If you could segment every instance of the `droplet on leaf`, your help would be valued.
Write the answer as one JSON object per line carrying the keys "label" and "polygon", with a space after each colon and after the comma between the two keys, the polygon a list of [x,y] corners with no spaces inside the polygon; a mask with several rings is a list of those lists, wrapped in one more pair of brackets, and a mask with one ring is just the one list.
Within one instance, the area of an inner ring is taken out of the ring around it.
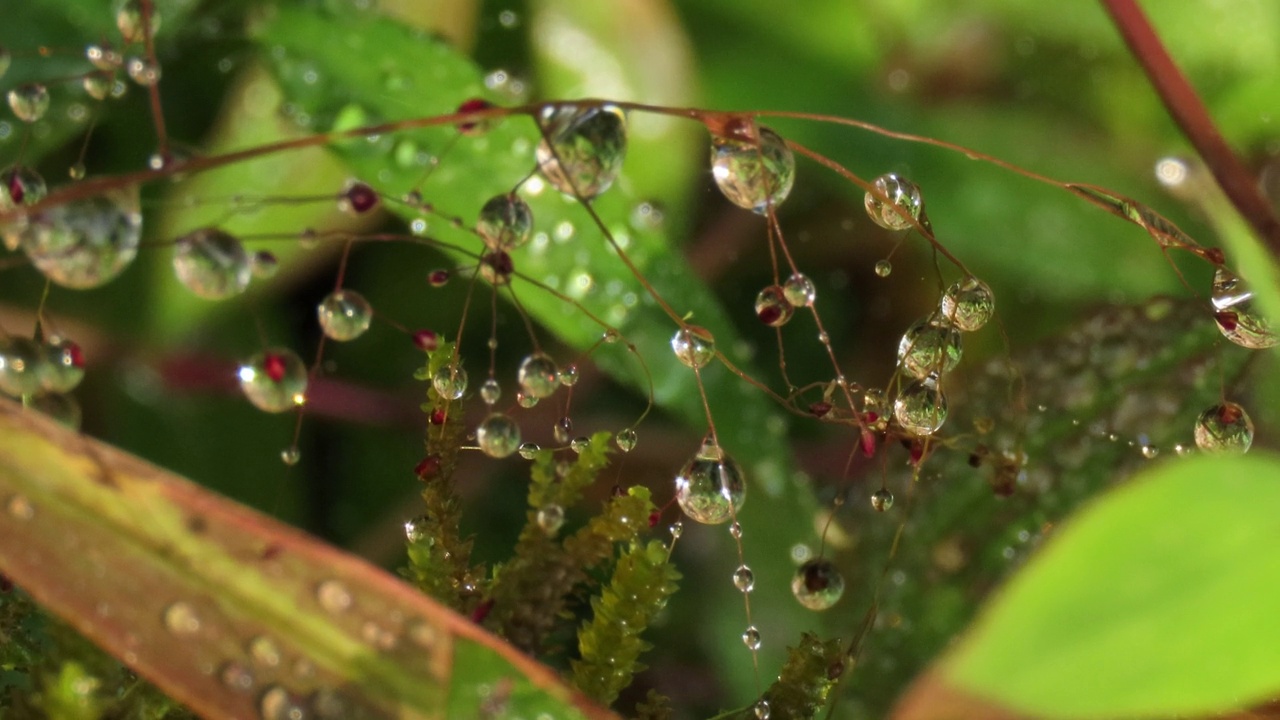
{"label": "droplet on leaf", "polygon": [[626,125],[624,113],[613,104],[596,107],[563,106],[546,108],[540,120],[546,137],[537,146],[536,156],[539,169],[545,179],[560,192],[588,199],[595,197],[610,187],[621,170],[626,150]]}
{"label": "droplet on leaf", "polygon": [[373,310],[369,302],[358,292],[346,289],[339,289],[329,294],[317,306],[318,321],[326,337],[338,341],[351,341],[363,335],[370,327],[373,315]]}
{"label": "droplet on leaf", "polygon": [[831,562],[821,558],[808,560],[798,568],[791,583],[792,594],[805,607],[812,610],[825,610],[833,606],[842,596],[845,586],[844,578]]}
{"label": "droplet on leaf", "polygon": [[256,355],[238,369],[238,375],[241,388],[247,399],[256,407],[266,412],[277,413],[305,405],[308,377],[306,366],[296,353],[286,348],[273,348]]}
{"label": "droplet on leaf", "polygon": [[680,470],[675,480],[677,502],[688,517],[703,524],[721,524],[730,521],[742,507],[746,493],[746,483],[740,466],[719,447],[705,442],[698,452]]}
{"label": "droplet on leaf", "polygon": [[681,363],[691,368],[703,368],[715,357],[715,349],[714,338],[708,330],[699,326],[689,325],[677,330],[671,341],[672,350]]}
{"label": "droplet on leaf", "polygon": [[176,241],[173,262],[175,273],[181,283],[199,297],[214,300],[225,299],[240,294],[247,288],[252,276],[252,261],[239,239],[217,228],[202,228],[183,236]]}
{"label": "droplet on leaf", "polygon": [[960,280],[950,286],[941,298],[940,309],[942,319],[961,331],[970,332],[978,330],[986,324],[994,314],[994,297],[989,287],[979,279],[971,276]]}
{"label": "droplet on leaf", "polygon": [[476,431],[477,443],[484,454],[494,458],[505,458],[516,452],[521,443],[521,432],[518,424],[507,415],[500,413],[492,413],[479,424]]}
{"label": "droplet on leaf", "polygon": [[479,392],[481,398],[484,403],[491,406],[495,404],[501,397],[501,387],[495,378],[489,378],[484,381],[480,387]]}
{"label": "droplet on leaf", "polygon": [[1252,421],[1241,405],[1227,401],[1207,409],[1199,415],[1195,425],[1194,434],[1197,446],[1206,452],[1225,453],[1231,452],[1240,453],[1247,452],[1251,445],[1254,432]]}
{"label": "droplet on leaf", "polygon": [[762,215],[770,208],[776,209],[789,195],[795,179],[795,161],[792,152],[781,137],[769,128],[758,125],[756,132],[758,143],[738,138],[714,138],[711,150],[712,173],[719,190],[734,204]]}
{"label": "droplet on leaf", "polygon": [[564,520],[564,508],[557,504],[549,504],[540,508],[536,515],[536,520],[538,525],[543,531],[549,535],[554,535],[563,526]]}
{"label": "droplet on leaf", "polygon": [[[913,227],[913,221],[918,221],[923,207],[923,202],[920,190],[914,183],[891,173],[876,178],[872,184],[879,194],[867,192],[865,196],[865,208],[872,221],[884,228],[891,230],[904,230]],[[887,202],[881,198],[887,198]]]}

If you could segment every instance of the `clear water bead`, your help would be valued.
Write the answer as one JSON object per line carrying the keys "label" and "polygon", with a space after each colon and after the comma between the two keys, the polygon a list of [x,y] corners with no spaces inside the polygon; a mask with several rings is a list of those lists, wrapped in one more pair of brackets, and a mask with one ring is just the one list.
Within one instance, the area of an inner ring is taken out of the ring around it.
{"label": "clear water bead", "polygon": [[125,0],[119,7],[116,13],[116,25],[125,43],[141,43],[146,41],[149,35],[153,37],[159,28],[160,18],[153,3],[149,18],[145,18],[140,0]]}
{"label": "clear water bead", "polygon": [[254,278],[263,279],[268,279],[274,276],[278,272],[279,266],[279,260],[275,254],[269,251],[258,251],[252,254],[250,266],[251,273]]}
{"label": "clear water bead", "polygon": [[291,446],[282,450],[280,454],[282,463],[290,467],[296,466],[301,461],[301,452],[299,448],[295,446]]}
{"label": "clear water bead", "polygon": [[91,44],[86,47],[85,54],[86,58],[94,67],[103,72],[110,73],[120,68],[124,62],[122,54],[109,45],[103,44]]}
{"label": "clear water bead", "polygon": [[74,341],[56,335],[46,338],[43,345],[44,360],[36,367],[40,386],[43,391],[53,393],[66,393],[76,388],[83,379],[85,372],[85,364],[81,348]]}
{"label": "clear water bead", "polygon": [[1198,416],[1194,431],[1196,444],[1201,450],[1217,453],[1246,453],[1251,446],[1254,432],[1253,423],[1243,407],[1233,402],[1227,401],[1207,409]]}
{"label": "clear water bead", "polygon": [[517,374],[517,382],[521,389],[526,395],[539,399],[544,399],[553,395],[560,386],[559,379],[559,370],[554,360],[544,353],[537,352],[527,356],[522,361]]}
{"label": "clear water bead", "polygon": [[557,443],[564,444],[569,443],[573,427],[572,419],[568,416],[563,416],[555,424],[553,428],[553,436]]}
{"label": "clear water bead", "polygon": [[518,451],[521,457],[527,460],[531,460],[535,458],[537,454],[541,449],[538,444],[531,442],[524,442],[519,446]]}
{"label": "clear water bead", "polygon": [[277,685],[272,685],[262,695],[259,704],[259,710],[262,720],[307,720],[311,717],[306,699],[291,692],[283,686]]}
{"label": "clear water bead", "polygon": [[865,208],[872,221],[884,228],[891,230],[904,230],[913,227],[913,221],[918,221],[923,207],[923,202],[920,190],[914,183],[891,173],[876,178],[872,184],[878,193],[866,192],[864,200]]}
{"label": "clear water bead", "polygon": [[942,319],[961,331],[970,332],[980,329],[993,317],[995,308],[994,297],[988,285],[976,278],[971,276],[962,279],[950,286],[940,300],[940,311]]}
{"label": "clear water bead", "polygon": [[23,206],[34,205],[47,195],[47,184],[41,175],[34,170],[22,165],[11,165],[0,171],[0,211],[8,211]]}
{"label": "clear water bead", "polygon": [[811,610],[826,610],[838,602],[844,592],[845,586],[844,578],[831,562],[821,558],[808,560],[798,568],[792,580],[791,587],[794,597],[805,607]]}
{"label": "clear water bead", "polygon": [[892,264],[888,259],[883,259],[876,262],[874,267],[874,271],[877,276],[882,278],[886,278],[890,276],[893,269]]}
{"label": "clear water bead", "polygon": [[135,259],[140,244],[142,219],[139,209],[138,190],[136,186],[129,189],[59,205],[32,217],[22,232],[23,249],[36,268],[55,284],[74,289],[86,289],[98,287],[114,279]]}
{"label": "clear water bead", "polygon": [[681,363],[691,368],[703,368],[715,357],[715,349],[714,338],[710,332],[704,328],[692,324],[677,330],[671,341],[672,350]]}
{"label": "clear water bead", "polygon": [[941,375],[955,368],[962,357],[961,333],[954,327],[937,322],[935,318],[930,317],[918,321],[911,326],[901,338],[898,349],[898,365],[911,376],[917,378],[924,378],[932,374]]}
{"label": "clear water bead", "polygon": [[521,432],[518,424],[507,415],[500,413],[492,413],[479,424],[476,431],[477,443],[484,454],[494,458],[505,458],[516,452],[521,443]]}
{"label": "clear water bead", "polygon": [[86,94],[95,100],[102,101],[108,98],[112,90],[113,79],[110,75],[101,73],[92,73],[85,76],[82,81],[82,87]]}
{"label": "clear water bead", "polygon": [[871,502],[873,509],[879,512],[885,512],[892,508],[894,501],[894,497],[893,493],[885,488],[881,488],[874,492],[871,497]]}
{"label": "clear water bead", "polygon": [[717,185],[726,198],[736,205],[763,215],[771,208],[776,209],[789,195],[795,179],[795,161],[792,152],[780,136],[767,127],[756,126],[757,143],[737,138],[713,138],[711,153],[712,174]]}
{"label": "clear water bead", "polygon": [[481,385],[479,391],[480,396],[483,402],[488,405],[494,405],[501,398],[501,387],[497,380],[493,378],[488,378]]}
{"label": "clear water bead", "polygon": [[1269,320],[1255,308],[1254,294],[1245,281],[1224,267],[1218,267],[1214,274],[1211,293],[1211,301],[1215,311],[1215,318],[1220,331],[1231,342],[1249,349],[1266,349],[1280,344],[1280,337],[1272,331]]}
{"label": "clear water bead", "polygon": [[41,119],[47,112],[51,102],[49,92],[43,84],[32,83],[19,86],[10,90],[7,95],[7,100],[11,110],[18,119],[27,123],[34,123]]}
{"label": "clear water bead", "polygon": [[238,375],[242,391],[252,404],[264,412],[277,413],[305,405],[308,376],[305,364],[295,352],[286,348],[272,348],[253,357],[239,368]]}
{"label": "clear water bead", "polygon": [[44,349],[32,339],[20,337],[0,338],[0,392],[18,398],[27,395],[34,395],[40,388],[40,377],[42,373],[42,367],[46,360]]}
{"label": "clear water bead", "polygon": [[783,288],[776,285],[770,285],[761,290],[757,296],[754,304],[754,308],[757,318],[764,324],[771,327],[780,327],[786,324],[792,317],[794,313],[794,306],[788,301]]}
{"label": "clear water bead", "polygon": [[340,289],[329,294],[317,306],[318,321],[325,336],[336,341],[351,341],[363,335],[370,327],[373,316],[372,306],[362,294],[352,290]]}
{"label": "clear water bead", "polygon": [[443,398],[451,400],[456,400],[461,398],[465,392],[468,384],[468,376],[464,368],[459,365],[449,365],[439,369],[434,375],[432,379],[433,386],[437,393]]}
{"label": "clear water bead", "polygon": [[759,699],[753,707],[753,712],[757,720],[768,720],[771,716],[771,708],[769,702],[764,699]]}
{"label": "clear water bead", "polygon": [[545,108],[540,121],[544,131],[544,137],[537,147],[536,156],[539,169],[544,178],[560,192],[589,199],[601,194],[611,186],[621,170],[626,150],[626,120],[622,110],[615,106],[579,107],[571,105]]}
{"label": "clear water bead", "polygon": [[176,241],[173,262],[174,271],[180,282],[199,297],[214,300],[226,299],[242,293],[248,286],[252,275],[252,260],[237,237],[216,228],[202,228],[182,236]]}
{"label": "clear water bead", "polygon": [[126,73],[133,82],[139,86],[148,87],[155,85],[160,81],[162,74],[161,66],[145,57],[131,57],[126,62]]}
{"label": "clear water bead", "polygon": [[572,387],[576,385],[580,377],[580,371],[576,364],[572,364],[560,369],[558,376],[559,383],[565,387]]}
{"label": "clear water bead", "polygon": [[538,525],[543,531],[549,535],[554,535],[563,526],[565,515],[563,507],[557,504],[549,504],[540,508],[536,515],[536,521]]}
{"label": "clear water bead", "polygon": [[782,289],[787,302],[796,308],[812,306],[816,299],[816,288],[812,280],[806,275],[802,273],[794,273],[783,284]]}
{"label": "clear water bead", "polygon": [[909,434],[920,436],[928,436],[938,431],[946,420],[948,408],[945,396],[938,386],[936,377],[932,376],[913,382],[902,389],[894,403],[894,417],[900,427]]}
{"label": "clear water bead", "polygon": [[757,628],[753,625],[747,628],[742,635],[742,640],[744,644],[748,649],[753,651],[758,650],[761,645],[761,637]]}
{"label": "clear water bead", "polygon": [[533,216],[531,207],[514,192],[493,197],[482,206],[476,226],[476,230],[486,245],[492,249],[510,251],[525,245],[529,240],[533,225]]}
{"label": "clear water bead", "polygon": [[740,565],[734,572],[733,577],[733,581],[736,588],[742,592],[750,592],[754,589],[755,580],[753,571],[747,565]]}
{"label": "clear water bead", "polygon": [[697,453],[680,470],[675,480],[677,501],[684,513],[693,520],[706,524],[721,524],[730,521],[741,508],[745,500],[746,485],[743,473],[739,465],[718,446],[711,443],[704,443]]}
{"label": "clear water bead", "polygon": [[627,428],[618,432],[615,441],[619,449],[624,453],[632,451],[636,446],[638,439],[636,431],[631,428]]}

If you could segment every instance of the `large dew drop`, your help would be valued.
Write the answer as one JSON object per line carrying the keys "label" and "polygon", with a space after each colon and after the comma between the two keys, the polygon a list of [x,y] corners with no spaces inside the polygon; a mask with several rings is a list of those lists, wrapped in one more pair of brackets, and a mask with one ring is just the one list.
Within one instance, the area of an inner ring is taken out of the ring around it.
{"label": "large dew drop", "polygon": [[15,116],[20,120],[27,123],[33,123],[41,119],[46,113],[50,105],[50,96],[46,87],[41,84],[26,84],[10,90],[7,96],[8,103]]}
{"label": "large dew drop", "polygon": [[23,248],[34,265],[52,282],[69,288],[86,289],[98,287],[114,279],[135,259],[140,244],[142,217],[138,210],[139,204],[138,190],[136,186],[128,190],[117,191],[55,207],[32,217],[22,232]]}
{"label": "large dew drop", "polygon": [[727,199],[736,205],[763,215],[771,208],[776,209],[789,195],[795,179],[795,162],[793,154],[781,137],[768,127],[756,127],[758,143],[734,138],[714,138],[711,150],[712,173],[717,185]]}
{"label": "large dew drop", "polygon": [[317,306],[318,321],[325,336],[335,341],[349,341],[358,338],[369,329],[373,315],[372,307],[362,294],[352,290],[336,290],[324,298]]}
{"label": "large dew drop", "polygon": [[620,172],[626,152],[626,123],[624,113],[614,105],[582,108],[569,106],[547,108],[543,113],[541,122],[545,135],[537,147],[536,156],[540,172],[549,183],[563,193],[589,199],[600,194],[610,187]]}
{"label": "large dew drop", "polygon": [[791,584],[793,595],[805,607],[812,610],[825,610],[833,606],[842,596],[845,586],[844,578],[832,563],[824,559],[814,559],[806,562],[796,571]]}
{"label": "large dew drop", "polygon": [[671,342],[672,350],[681,363],[691,368],[703,368],[715,357],[715,349],[714,338],[709,331],[698,326],[689,325],[676,331]]}
{"label": "large dew drop", "polygon": [[253,273],[253,260],[237,238],[217,228],[202,228],[187,234],[176,241],[173,262],[174,271],[180,282],[199,297],[214,300],[226,299],[240,294],[247,288]]}
{"label": "large dew drop", "polygon": [[[904,230],[913,227],[913,221],[918,221],[923,208],[923,202],[920,189],[912,182],[891,173],[876,178],[872,184],[877,193],[866,192],[864,204],[869,217],[878,225],[890,230]],[[881,198],[887,198],[888,202]]]}
{"label": "large dew drop", "polygon": [[440,396],[449,400],[459,400],[465,392],[468,385],[468,376],[465,369],[460,365],[455,364],[440,368],[434,375],[432,379],[433,387]]}
{"label": "large dew drop", "polygon": [[940,310],[942,319],[959,330],[967,332],[976,331],[985,325],[995,313],[994,297],[989,287],[979,279],[970,276],[956,282],[945,292],[940,302]]}
{"label": "large dew drop", "polygon": [[945,422],[948,408],[946,398],[937,385],[937,378],[931,376],[912,383],[903,388],[894,402],[894,417],[900,427],[910,435],[927,436],[937,432]]}
{"label": "large dew drop", "polygon": [[522,392],[527,396],[538,399],[544,399],[551,396],[560,387],[558,367],[552,358],[542,353],[535,353],[524,358],[518,370],[517,382]]}
{"label": "large dew drop", "polygon": [[745,500],[746,484],[740,466],[719,447],[705,442],[696,455],[682,467],[675,480],[677,501],[685,514],[695,521],[707,524],[720,524],[730,521],[741,508]]}
{"label": "large dew drop", "polygon": [[35,394],[40,388],[40,378],[45,360],[45,354],[41,346],[31,339],[19,337],[0,339],[0,392],[15,397]]}
{"label": "large dew drop", "polygon": [[1244,453],[1251,447],[1254,431],[1252,422],[1245,409],[1236,403],[1227,401],[1209,408],[1200,414],[1195,425],[1194,434],[1197,447],[1206,452],[1221,453]]}
{"label": "large dew drop", "polygon": [[238,375],[242,391],[252,404],[265,412],[277,413],[305,405],[308,380],[307,368],[295,352],[285,348],[272,348],[255,356],[239,368]]}
{"label": "large dew drop", "polygon": [[521,432],[517,423],[507,415],[500,413],[492,413],[479,424],[476,432],[477,442],[482,452],[487,455],[494,458],[504,458],[509,456],[519,449],[521,442]]}
{"label": "large dew drop", "polygon": [[924,378],[932,374],[940,375],[954,369],[961,359],[962,352],[960,332],[956,328],[935,322],[933,318],[926,318],[918,321],[909,328],[900,340],[898,351],[898,361],[903,370],[915,378]]}
{"label": "large dew drop", "polygon": [[493,250],[511,251],[528,243],[533,224],[532,210],[524,200],[515,194],[504,194],[496,196],[485,203],[481,208],[476,226],[476,230],[486,245]]}
{"label": "large dew drop", "polygon": [[1233,343],[1249,349],[1264,349],[1273,347],[1280,343],[1280,338],[1271,329],[1269,320],[1254,307],[1254,293],[1243,280],[1224,267],[1218,267],[1214,275],[1211,294],[1211,299],[1215,312],[1215,319],[1222,334]]}

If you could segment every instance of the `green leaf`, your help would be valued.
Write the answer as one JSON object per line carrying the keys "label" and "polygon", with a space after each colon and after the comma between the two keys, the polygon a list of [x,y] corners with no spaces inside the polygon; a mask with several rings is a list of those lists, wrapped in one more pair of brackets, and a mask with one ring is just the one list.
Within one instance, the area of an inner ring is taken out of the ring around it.
{"label": "green leaf", "polygon": [[1037,558],[1004,590],[943,667],[948,683],[1024,713],[1056,718],[1201,716],[1252,705],[1280,691],[1280,646],[1273,641],[1280,629],[1280,616],[1258,598],[1280,593],[1280,561],[1272,550],[1280,541],[1274,510],[1280,503],[1280,459],[1273,455],[1205,456],[1168,462],[1149,471],[1096,504],[1061,529]]}

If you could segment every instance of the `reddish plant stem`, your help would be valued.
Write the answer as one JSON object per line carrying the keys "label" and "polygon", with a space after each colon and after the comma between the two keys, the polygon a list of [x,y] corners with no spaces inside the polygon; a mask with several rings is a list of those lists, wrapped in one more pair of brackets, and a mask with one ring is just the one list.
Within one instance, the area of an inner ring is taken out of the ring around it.
{"label": "reddish plant stem", "polygon": [[1102,0],[1102,4],[1133,54],[1141,66],[1175,122],[1197,151],[1232,204],[1276,257],[1280,257],[1280,222],[1258,189],[1253,177],[1221,135],[1200,98],[1168,53],[1136,0]]}

